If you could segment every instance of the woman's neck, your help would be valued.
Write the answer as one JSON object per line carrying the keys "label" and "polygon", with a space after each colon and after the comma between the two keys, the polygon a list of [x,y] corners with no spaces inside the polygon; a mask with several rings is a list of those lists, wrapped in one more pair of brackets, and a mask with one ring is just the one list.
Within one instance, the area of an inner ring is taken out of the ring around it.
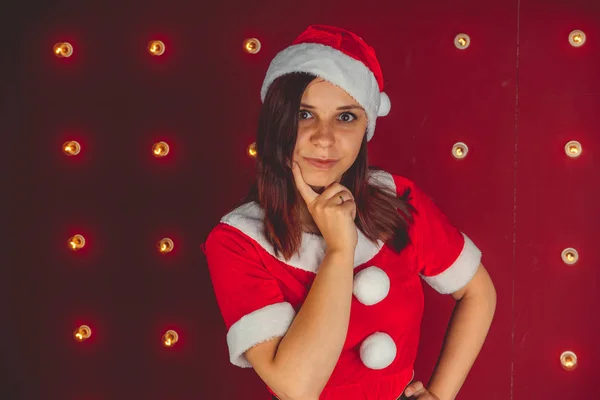
{"label": "woman's neck", "polygon": [[300,199],[299,213],[301,226],[303,231],[311,233],[319,233],[319,230],[312,217],[304,201]]}
{"label": "woman's neck", "polygon": [[[297,193],[299,205],[299,212],[301,227],[304,232],[320,234],[319,228],[314,221],[307,207],[306,203],[298,191]],[[316,193],[321,193],[325,188],[312,187]]]}

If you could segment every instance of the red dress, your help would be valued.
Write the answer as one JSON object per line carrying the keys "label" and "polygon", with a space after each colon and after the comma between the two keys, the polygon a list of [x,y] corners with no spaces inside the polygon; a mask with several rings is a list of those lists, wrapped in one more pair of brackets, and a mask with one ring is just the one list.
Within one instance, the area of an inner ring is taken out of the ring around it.
{"label": "red dress", "polygon": [[[382,171],[372,171],[371,182],[385,186],[401,195],[407,188],[411,190],[409,200],[418,213],[413,213],[414,222],[409,229],[411,241],[399,254],[386,244],[370,242],[358,229],[358,240],[354,260],[354,284],[348,333],[342,352],[330,378],[320,396],[320,400],[396,400],[414,376],[413,367],[418,346],[423,306],[422,279],[440,293],[449,294],[462,288],[471,280],[480,264],[481,252],[467,236],[452,225],[431,199],[408,179]],[[212,230],[202,248],[205,253],[217,301],[226,326],[230,361],[236,366],[251,368],[243,353],[251,347],[275,337],[284,336],[307,295],[325,253],[325,243],[322,236],[304,233],[300,250],[288,261],[276,257],[262,233],[264,212],[253,202],[241,206],[222,218],[219,224]]]}

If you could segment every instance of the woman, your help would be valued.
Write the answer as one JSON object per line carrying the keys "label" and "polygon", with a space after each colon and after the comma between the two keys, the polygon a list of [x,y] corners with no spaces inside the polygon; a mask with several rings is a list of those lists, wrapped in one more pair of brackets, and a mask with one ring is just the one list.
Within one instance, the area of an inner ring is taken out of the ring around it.
{"label": "woman", "polygon": [[[481,253],[469,238],[449,223],[448,219],[414,183],[404,177],[368,166],[367,143],[374,135],[376,117],[388,114],[391,104],[383,89],[383,77],[374,51],[357,35],[334,26],[312,25],[272,60],[261,90],[262,107],[257,138],[257,176],[250,192],[211,232],[203,246],[218,304],[226,325],[230,361],[237,366],[254,368],[275,399],[289,400],[389,400],[404,398],[454,400],[483,344],[495,310],[495,291],[488,274],[480,262]],[[440,360],[427,387],[412,378],[423,308],[422,278],[439,292],[453,295],[457,302]]]}

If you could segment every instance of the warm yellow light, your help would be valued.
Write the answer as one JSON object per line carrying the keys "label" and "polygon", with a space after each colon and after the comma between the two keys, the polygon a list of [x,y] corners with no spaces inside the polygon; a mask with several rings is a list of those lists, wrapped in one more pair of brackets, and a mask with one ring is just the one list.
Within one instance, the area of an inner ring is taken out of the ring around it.
{"label": "warm yellow light", "polygon": [[71,156],[78,155],[81,149],[81,148],[80,144],[76,141],[68,141],[63,144],[63,151],[66,155]]}
{"label": "warm yellow light", "polygon": [[162,340],[165,347],[172,347],[178,340],[178,333],[173,330],[168,330],[163,336]]}
{"label": "warm yellow light", "polygon": [[148,50],[151,55],[155,56],[159,56],[165,53],[165,45],[162,41],[158,40],[154,40],[149,42],[148,46]]}
{"label": "warm yellow light", "polygon": [[575,353],[571,351],[566,351],[561,354],[560,358],[561,364],[562,366],[565,370],[570,371],[574,370],[577,366],[577,357]]}
{"label": "warm yellow light", "polygon": [[166,156],[169,152],[169,146],[166,142],[162,141],[161,142],[155,143],[153,146],[153,153],[155,157],[162,157]]}
{"label": "warm yellow light", "polygon": [[91,336],[91,329],[89,326],[85,325],[80,325],[74,332],[74,336],[77,341],[83,341],[87,339]]}
{"label": "warm yellow light", "polygon": [[470,39],[469,35],[463,33],[459,33],[461,34],[456,35],[454,41],[455,46],[459,49],[463,50],[469,47],[470,43]]}
{"label": "warm yellow light", "polygon": [[453,145],[452,150],[452,155],[457,159],[461,159],[465,158],[468,153],[468,147],[465,143],[461,142],[458,142]]}
{"label": "warm yellow light", "polygon": [[174,242],[169,238],[162,238],[157,244],[157,249],[158,247],[160,253],[165,254],[166,254],[172,251],[174,247]]}
{"label": "warm yellow light", "polygon": [[575,158],[580,156],[582,152],[582,145],[577,141],[573,140],[566,143],[564,148],[567,155],[568,156],[572,158]]}
{"label": "warm yellow light", "polygon": [[562,259],[564,263],[568,265],[572,265],[576,263],[578,260],[579,256],[577,250],[573,248],[567,248],[562,251],[561,256]]}
{"label": "warm yellow light", "polygon": [[75,251],[79,250],[85,246],[85,239],[82,235],[78,234],[77,234],[69,238],[69,239],[68,243],[71,249],[71,250]]}
{"label": "warm yellow light", "polygon": [[586,35],[583,31],[579,30],[573,30],[569,35],[569,40],[570,44],[574,47],[582,47],[586,40]]}
{"label": "warm yellow light", "polygon": [[54,54],[58,57],[65,58],[70,57],[73,53],[73,48],[71,44],[67,42],[59,42],[61,43],[56,43],[53,48]]}
{"label": "warm yellow light", "polygon": [[255,142],[248,146],[248,147],[247,151],[250,156],[255,158],[257,156],[256,143],[257,142]]}
{"label": "warm yellow light", "polygon": [[244,42],[243,47],[245,51],[251,54],[255,54],[259,52],[261,48],[261,44],[259,40],[255,38],[249,38],[251,39],[246,39]]}

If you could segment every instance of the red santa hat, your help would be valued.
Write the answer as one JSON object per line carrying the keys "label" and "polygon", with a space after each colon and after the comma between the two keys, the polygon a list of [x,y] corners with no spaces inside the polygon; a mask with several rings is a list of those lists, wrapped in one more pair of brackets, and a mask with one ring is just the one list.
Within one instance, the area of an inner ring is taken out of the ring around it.
{"label": "red santa hat", "polygon": [[371,140],[374,134],[377,116],[385,116],[389,113],[391,106],[389,98],[383,91],[383,78],[381,69],[374,50],[359,37],[353,33],[340,28],[324,25],[311,25],[295,39],[291,45],[277,54],[271,62],[265,77],[261,90],[261,101],[264,101],[268,88],[275,79],[283,75],[295,72],[304,72],[316,75],[343,89],[359,103],[365,110],[368,118],[367,133],[367,140]]}

